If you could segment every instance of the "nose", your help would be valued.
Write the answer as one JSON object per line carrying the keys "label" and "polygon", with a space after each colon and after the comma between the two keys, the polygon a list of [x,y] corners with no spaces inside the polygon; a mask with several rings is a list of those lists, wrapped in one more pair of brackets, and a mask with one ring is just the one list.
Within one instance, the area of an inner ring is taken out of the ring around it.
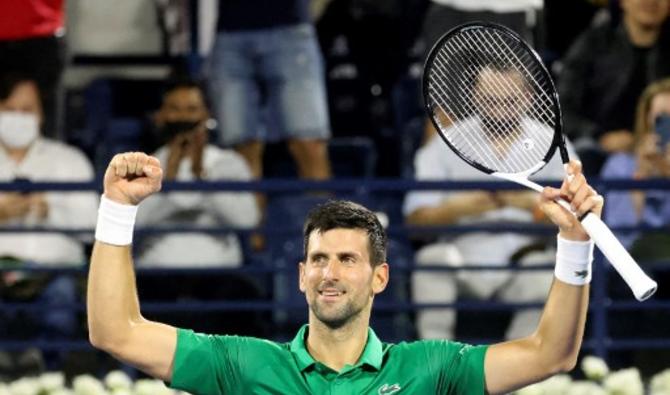
{"label": "nose", "polygon": [[340,274],[340,266],[339,262],[335,259],[331,259],[325,268],[324,275],[324,280],[339,280]]}

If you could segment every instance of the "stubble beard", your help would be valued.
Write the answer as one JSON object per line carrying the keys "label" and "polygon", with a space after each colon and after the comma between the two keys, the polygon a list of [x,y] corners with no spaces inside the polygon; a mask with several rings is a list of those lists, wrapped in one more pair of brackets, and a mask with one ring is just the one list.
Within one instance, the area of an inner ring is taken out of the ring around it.
{"label": "stubble beard", "polygon": [[331,329],[340,329],[360,315],[363,310],[363,306],[358,307],[350,300],[346,302],[343,306],[334,308],[330,314],[324,311],[322,304],[315,300],[311,305],[310,309],[318,320]]}

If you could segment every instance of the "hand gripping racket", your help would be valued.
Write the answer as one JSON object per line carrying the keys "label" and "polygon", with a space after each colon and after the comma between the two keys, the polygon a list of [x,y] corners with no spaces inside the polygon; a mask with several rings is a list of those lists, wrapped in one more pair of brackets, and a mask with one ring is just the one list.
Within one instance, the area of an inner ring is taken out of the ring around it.
{"label": "hand gripping racket", "polygon": [[[553,81],[537,53],[514,32],[496,24],[476,22],[459,26],[445,34],[431,49],[424,68],[423,83],[424,103],[430,119],[444,141],[460,158],[479,170],[493,176],[518,183],[541,193],[543,187],[527,179],[547,164],[558,148],[562,162],[566,165],[569,161],[562,130],[562,117],[557,93]],[[645,274],[607,226],[594,214],[588,213],[579,219],[586,231],[631,289],[639,302],[649,298],[657,290],[657,284]],[[559,204],[571,212],[569,204],[561,199]]]}

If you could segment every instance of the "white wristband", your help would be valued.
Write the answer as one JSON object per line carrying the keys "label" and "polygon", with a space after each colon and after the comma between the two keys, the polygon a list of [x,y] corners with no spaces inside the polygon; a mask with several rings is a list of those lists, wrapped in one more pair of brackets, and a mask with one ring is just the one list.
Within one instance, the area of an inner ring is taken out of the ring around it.
{"label": "white wristband", "polygon": [[98,212],[97,227],[96,225],[95,239],[108,244],[120,246],[124,246],[132,244],[134,224],[138,206],[134,205],[127,205],[115,202],[102,195]]}
{"label": "white wristband", "polygon": [[592,276],[592,271],[593,251],[594,245],[593,241],[575,241],[563,239],[559,236],[557,239],[557,249],[555,271],[555,277],[559,280],[565,283],[578,286],[590,283]]}

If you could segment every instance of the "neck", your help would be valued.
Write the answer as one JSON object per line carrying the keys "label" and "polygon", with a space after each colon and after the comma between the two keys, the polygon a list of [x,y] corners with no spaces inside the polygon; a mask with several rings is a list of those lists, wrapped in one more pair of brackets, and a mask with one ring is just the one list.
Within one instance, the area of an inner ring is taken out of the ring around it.
{"label": "neck", "polygon": [[29,147],[21,148],[17,149],[13,148],[10,148],[4,145],[2,145],[8,157],[12,160],[18,164],[18,163],[22,162],[26,155],[27,155]]}
{"label": "neck", "polygon": [[654,46],[660,34],[661,29],[661,25],[643,25],[632,20],[630,16],[624,16],[624,24],[627,32],[632,44],[638,47],[650,47]]}
{"label": "neck", "polygon": [[360,317],[366,313],[363,312],[351,321],[340,328],[332,329],[323,323],[310,314],[309,327],[309,331],[307,341],[307,348],[311,356],[316,360],[336,371],[341,371],[345,365],[354,365],[360,358],[367,342],[369,315],[367,320]]}

